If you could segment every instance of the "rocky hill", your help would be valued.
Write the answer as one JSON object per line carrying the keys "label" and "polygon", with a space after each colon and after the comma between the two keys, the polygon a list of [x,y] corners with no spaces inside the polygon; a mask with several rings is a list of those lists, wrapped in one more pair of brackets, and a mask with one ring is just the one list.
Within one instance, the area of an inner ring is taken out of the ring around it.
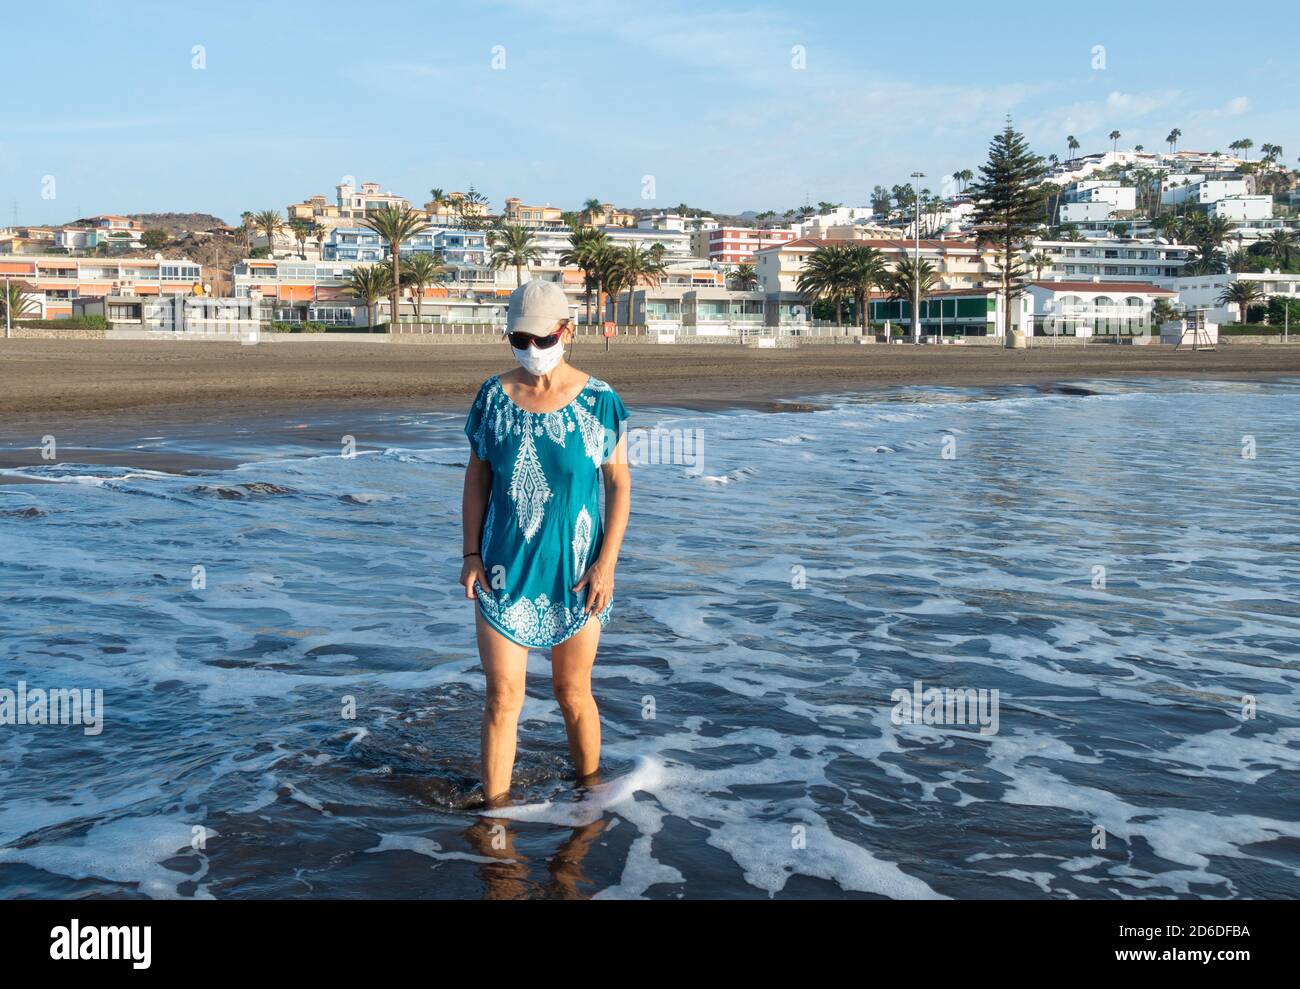
{"label": "rocky hill", "polygon": [[147,229],[161,228],[175,237],[188,231],[201,230],[209,230],[215,227],[226,225],[226,221],[214,215],[203,213],[145,213],[143,214],[129,214],[130,218],[141,221]]}

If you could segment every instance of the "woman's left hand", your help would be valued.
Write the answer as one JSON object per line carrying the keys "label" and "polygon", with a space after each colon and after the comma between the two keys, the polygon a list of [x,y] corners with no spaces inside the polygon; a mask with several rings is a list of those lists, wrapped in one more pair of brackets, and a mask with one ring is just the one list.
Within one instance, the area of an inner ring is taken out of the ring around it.
{"label": "woman's left hand", "polygon": [[585,613],[602,612],[612,598],[614,587],[614,565],[598,558],[588,569],[582,578],[574,588],[575,592],[580,591],[585,587],[587,591],[585,609]]}

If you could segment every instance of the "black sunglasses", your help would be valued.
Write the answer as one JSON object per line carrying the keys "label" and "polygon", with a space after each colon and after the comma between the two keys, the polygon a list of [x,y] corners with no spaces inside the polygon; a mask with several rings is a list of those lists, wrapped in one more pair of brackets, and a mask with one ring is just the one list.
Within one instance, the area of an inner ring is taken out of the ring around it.
{"label": "black sunglasses", "polygon": [[526,350],[530,344],[539,349],[549,349],[560,341],[563,332],[557,332],[547,336],[537,336],[522,332],[511,332],[506,335],[514,349]]}

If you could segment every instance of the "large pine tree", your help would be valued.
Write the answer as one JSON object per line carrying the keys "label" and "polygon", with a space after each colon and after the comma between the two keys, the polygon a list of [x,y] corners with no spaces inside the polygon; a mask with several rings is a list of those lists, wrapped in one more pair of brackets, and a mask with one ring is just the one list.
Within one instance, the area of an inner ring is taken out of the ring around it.
{"label": "large pine tree", "polygon": [[993,139],[990,145],[988,162],[980,168],[981,178],[968,188],[976,203],[974,219],[982,241],[991,244],[998,255],[996,263],[1004,309],[1004,337],[1011,344],[1012,302],[1022,293],[1025,268],[1020,258],[1020,245],[1034,234],[1042,223],[1045,192],[1043,181],[1047,173],[1044,159],[1031,151],[1024,136],[1015,130],[1009,118],[1004,130]]}

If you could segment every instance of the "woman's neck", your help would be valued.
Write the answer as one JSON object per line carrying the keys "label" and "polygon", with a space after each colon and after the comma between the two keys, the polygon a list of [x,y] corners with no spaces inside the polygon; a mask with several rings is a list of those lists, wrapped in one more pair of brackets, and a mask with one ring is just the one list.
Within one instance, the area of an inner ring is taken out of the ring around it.
{"label": "woman's neck", "polygon": [[521,368],[520,372],[523,384],[538,391],[547,392],[557,387],[563,387],[566,380],[568,369],[566,363],[562,362],[550,371],[542,375],[535,375]]}

